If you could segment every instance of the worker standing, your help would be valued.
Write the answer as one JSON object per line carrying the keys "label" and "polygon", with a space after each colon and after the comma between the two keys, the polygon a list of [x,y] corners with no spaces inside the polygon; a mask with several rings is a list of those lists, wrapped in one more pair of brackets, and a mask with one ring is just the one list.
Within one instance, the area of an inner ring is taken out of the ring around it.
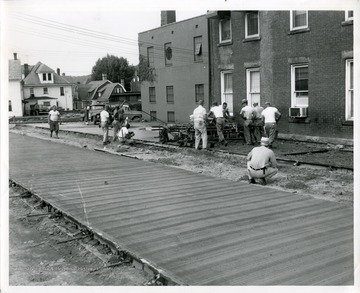
{"label": "worker standing", "polygon": [[269,148],[273,148],[273,143],[276,137],[277,133],[277,123],[280,119],[281,118],[281,114],[278,110],[278,109],[272,106],[270,102],[266,102],[265,104],[265,108],[262,112],[262,114],[264,122],[264,129],[266,134],[269,139]]}
{"label": "worker standing", "polygon": [[264,135],[264,122],[262,116],[262,112],[264,109],[263,107],[259,106],[259,104],[258,102],[254,102],[253,105],[254,111],[255,109],[254,124],[254,138],[256,139],[256,143],[260,143],[261,139]]}
{"label": "worker standing", "polygon": [[109,107],[110,106],[106,105],[105,109],[101,111],[100,116],[100,125],[102,129],[103,133],[103,145],[105,145],[109,143],[108,139],[109,121],[110,120]]}
{"label": "worker standing", "polygon": [[202,148],[205,149],[207,148],[207,130],[205,120],[206,122],[207,116],[206,110],[203,106],[205,101],[201,100],[198,103],[199,105],[193,112],[194,127],[195,133],[195,149],[199,149],[200,140],[202,140]]}
{"label": "worker standing", "polygon": [[223,106],[221,105],[219,105],[219,107],[217,102],[214,102],[212,106],[208,115],[210,115],[212,112],[216,120],[216,126],[219,143],[225,145],[226,147],[228,143],[225,140],[223,132],[225,124],[224,112],[223,111]]}
{"label": "worker standing", "polygon": [[61,116],[59,111],[58,111],[56,105],[52,106],[52,110],[49,111],[48,118],[48,123],[50,127],[50,136],[51,138],[54,130],[56,135],[56,136],[54,137],[58,139],[59,123],[60,122],[61,124]]}
{"label": "worker standing", "polygon": [[254,108],[248,105],[248,101],[246,99],[242,99],[242,107],[243,107],[240,112],[240,116],[243,118],[244,138],[247,145],[253,145],[256,140],[255,141],[254,134],[254,125],[253,120],[255,116],[255,112]]}

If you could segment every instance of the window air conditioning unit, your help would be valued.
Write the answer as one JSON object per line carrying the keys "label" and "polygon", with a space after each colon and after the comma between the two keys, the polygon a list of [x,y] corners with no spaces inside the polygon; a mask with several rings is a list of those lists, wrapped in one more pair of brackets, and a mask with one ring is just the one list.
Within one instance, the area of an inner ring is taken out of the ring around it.
{"label": "window air conditioning unit", "polygon": [[292,107],[290,108],[289,109],[289,116],[293,118],[300,117],[307,117],[308,115],[308,108],[306,107]]}

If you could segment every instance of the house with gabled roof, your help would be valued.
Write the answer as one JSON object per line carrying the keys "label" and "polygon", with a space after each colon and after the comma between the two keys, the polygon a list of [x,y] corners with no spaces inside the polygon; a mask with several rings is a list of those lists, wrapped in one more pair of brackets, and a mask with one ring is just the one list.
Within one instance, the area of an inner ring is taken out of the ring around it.
{"label": "house with gabled roof", "polygon": [[[88,84],[91,80],[91,75],[77,76],[69,76],[64,74],[66,73],[62,73],[62,77],[70,83],[72,84],[73,102],[73,106],[74,110],[82,109],[88,105],[88,104],[83,102],[80,97],[79,95],[79,91],[82,90],[83,86]],[[60,70],[58,67],[57,72],[60,76]]]}
{"label": "house with gabled roof", "polygon": [[88,84],[92,86],[88,89],[88,99],[92,101],[92,104],[115,104],[121,101],[121,94],[126,92],[124,85],[120,83],[113,83],[105,78],[107,77],[103,75],[103,80],[99,81],[93,81]]}
{"label": "house with gabled roof", "polygon": [[8,113],[9,117],[18,116],[23,116],[23,102],[22,104],[23,96],[21,81],[22,79],[21,65],[21,61],[17,59],[17,55],[18,54],[14,53],[14,59],[9,61],[9,70],[8,74],[9,78],[9,85],[8,108],[9,106]]}
{"label": "house with gabled roof", "polygon": [[36,103],[42,108],[49,108],[54,105],[61,109],[68,110],[73,110],[73,103],[72,84],[65,79],[52,69],[45,64],[39,62],[34,66],[32,67],[29,73],[25,72],[25,77],[23,80],[23,88],[25,108],[25,112],[28,116]]}

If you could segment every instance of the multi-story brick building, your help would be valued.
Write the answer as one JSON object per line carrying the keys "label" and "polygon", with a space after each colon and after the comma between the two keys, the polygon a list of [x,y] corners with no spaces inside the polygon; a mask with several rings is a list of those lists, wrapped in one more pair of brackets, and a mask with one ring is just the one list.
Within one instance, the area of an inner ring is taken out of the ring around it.
{"label": "multi-story brick building", "polygon": [[353,80],[353,11],[217,11],[207,13],[209,30],[210,90],[211,98],[220,102],[227,101],[234,113],[235,119],[239,119],[240,103],[245,97],[250,103],[270,101],[283,114],[278,126],[281,133],[348,138],[353,136],[354,105]]}
{"label": "multi-story brick building", "polygon": [[182,21],[175,22],[175,11],[162,11],[161,16],[161,27],[139,33],[138,37],[139,43],[139,53],[148,65],[153,71],[155,78],[153,82],[142,80],[141,85],[141,93],[142,109],[151,116],[142,116],[148,120],[154,120],[159,119],[166,122],[173,123],[177,122],[186,123],[189,121],[189,116],[193,111],[196,106],[196,102],[201,99],[205,101],[205,106],[209,107],[209,80],[208,37],[207,20],[206,15],[196,17]]}

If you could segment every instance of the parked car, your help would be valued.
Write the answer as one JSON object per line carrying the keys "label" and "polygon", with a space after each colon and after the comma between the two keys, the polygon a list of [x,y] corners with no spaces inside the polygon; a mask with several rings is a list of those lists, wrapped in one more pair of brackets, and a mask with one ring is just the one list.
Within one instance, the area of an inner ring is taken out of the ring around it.
{"label": "parked car", "polygon": [[[96,124],[100,122],[100,115],[101,111],[105,109],[106,105],[107,104],[95,104],[97,105],[92,105],[90,106],[90,110],[88,112],[88,121],[90,121]],[[121,105],[124,110],[124,118],[128,117],[128,120],[133,121],[138,121],[142,119],[142,112],[140,111],[132,110],[128,104]],[[109,107],[111,107],[111,112],[113,112],[115,105]],[[84,116],[83,119],[84,121]]]}

